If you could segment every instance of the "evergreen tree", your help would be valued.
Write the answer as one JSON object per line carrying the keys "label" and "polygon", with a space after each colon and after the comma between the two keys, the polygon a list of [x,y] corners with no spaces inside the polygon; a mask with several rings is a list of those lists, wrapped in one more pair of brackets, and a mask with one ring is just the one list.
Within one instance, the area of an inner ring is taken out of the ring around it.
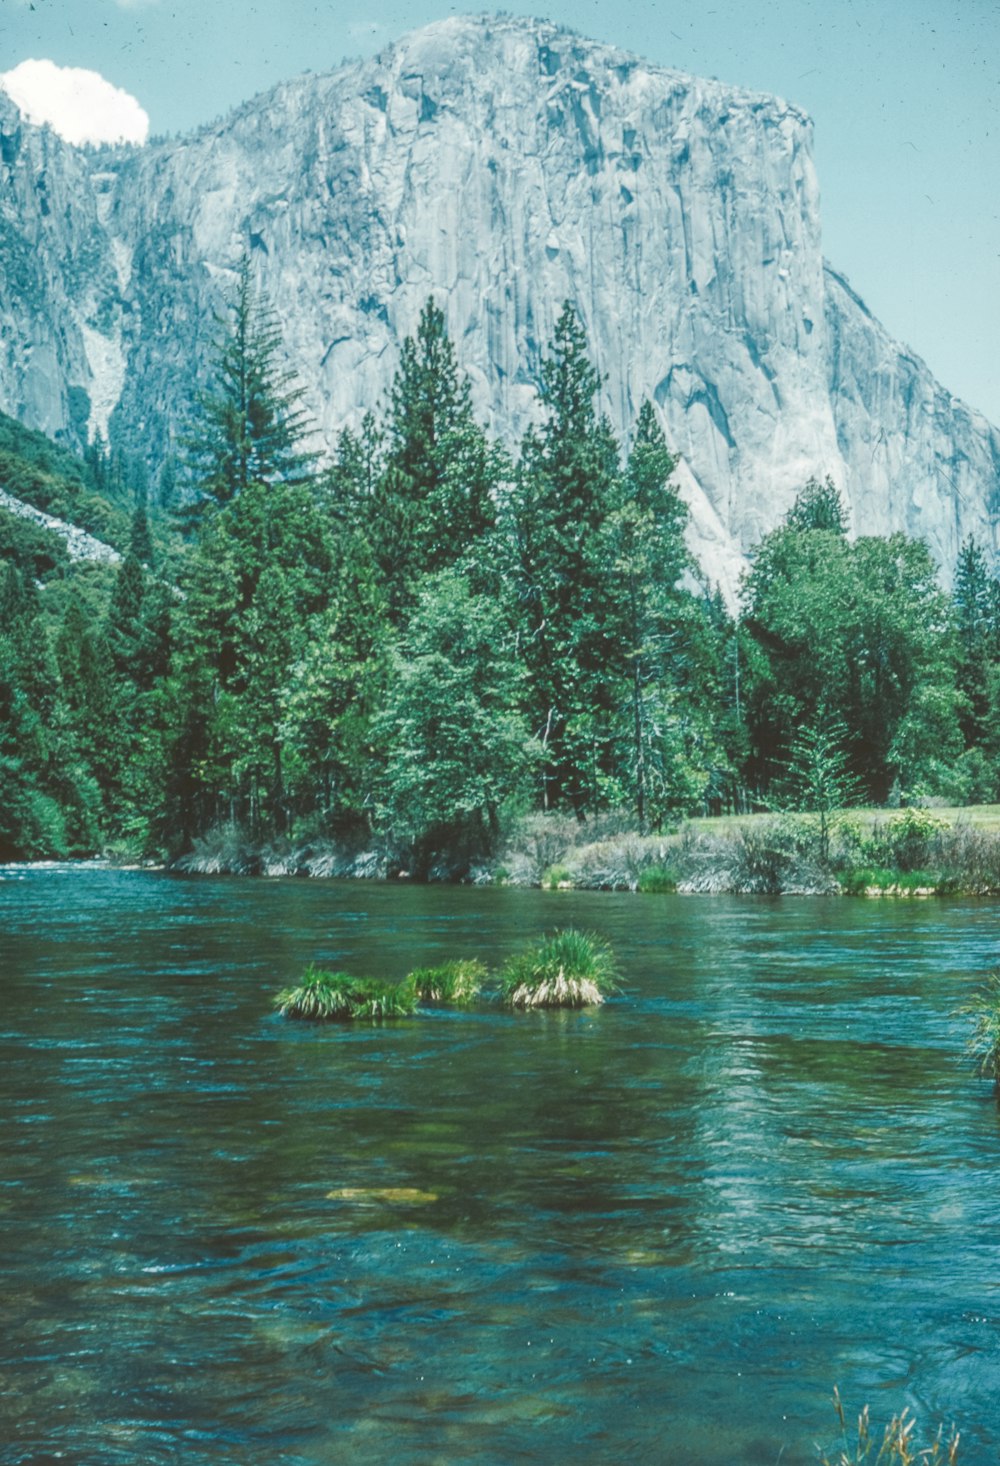
{"label": "evergreen tree", "polygon": [[120,678],[134,679],[143,636],[142,615],[145,592],[145,579],[141,563],[134,552],[129,551],[117,574],[108,609],[105,632],[115,671]]}
{"label": "evergreen tree", "polygon": [[152,568],[154,560],[154,552],[145,502],[143,500],[135,509],[132,520],[130,536],[130,552],[141,565]]}
{"label": "evergreen tree", "polygon": [[602,782],[611,772],[614,760],[611,727],[615,697],[607,661],[608,578],[599,543],[607,518],[622,502],[617,445],[607,420],[598,416],[593,402],[601,382],[588,359],[584,332],[570,303],[565,303],[548,356],[542,364],[540,398],[545,414],[541,428],[526,437],[510,501],[510,532],[515,554],[514,575],[521,627],[522,654],[528,672],[527,703],[532,732],[545,750],[541,771],[543,807],[568,804],[580,818],[603,802]]}
{"label": "evergreen tree", "polygon": [[299,659],[290,666],[281,698],[283,716],[281,733],[285,754],[286,783],[294,812],[318,817],[319,827],[336,832],[353,832],[368,829],[374,787],[384,763],[374,735],[374,720],[384,705],[390,678],[388,613],[369,547],[361,534],[350,534],[340,540],[336,587],[328,608],[313,618]]}
{"label": "evergreen tree", "polygon": [[847,531],[847,518],[840,495],[831,478],[827,476],[822,483],[811,477],[797,495],[792,508],[785,517],[785,525],[794,532],[826,531],[845,538]]}
{"label": "evergreen tree", "polygon": [[990,738],[995,722],[996,706],[991,696],[994,679],[992,673],[1000,657],[1000,622],[997,617],[998,583],[989,571],[984,551],[974,537],[969,537],[962,545],[957,563],[953,594],[954,618],[958,650],[957,671],[958,687],[965,700],[960,719],[966,747],[979,747]]}
{"label": "evergreen tree", "polygon": [[453,564],[495,524],[494,494],[506,460],[473,419],[468,382],[461,376],[441,310],[429,299],[421,314],[416,334],[405,341],[392,388],[383,462],[377,475],[372,473],[381,446],[373,436],[342,440],[340,462],[352,476],[356,499],[364,512],[361,520],[383,579],[391,617],[399,625],[413,604],[419,578]]}
{"label": "evergreen tree", "polygon": [[807,812],[816,817],[817,853],[824,864],[829,856],[831,818],[834,813],[858,802],[862,796],[862,787],[850,771],[846,742],[848,731],[844,724],[821,709],[815,720],[799,729],[791,746],[788,761],[779,785],[779,798],[783,806],[793,810]]}
{"label": "evergreen tree", "polygon": [[[55,653],[59,674],[62,704],[65,711],[65,746],[74,772],[72,781],[87,787],[87,795],[78,812],[80,823],[75,832],[75,844],[93,850],[99,842],[101,814],[115,808],[125,756],[123,729],[115,716],[114,669],[108,644],[99,626],[93,633],[82,601],[74,593],[67,606],[55,643]],[[91,797],[91,788],[96,788],[97,799]]]}
{"label": "evergreen tree", "polygon": [[243,255],[228,321],[218,318],[222,334],[216,348],[215,386],[198,398],[198,423],[188,442],[189,460],[199,498],[194,511],[233,502],[252,484],[301,483],[307,478],[316,458],[301,447],[307,428],[302,389],[295,386],[293,375],[280,366],[281,336],[274,314],[258,300],[252,283],[249,256]]}
{"label": "evergreen tree", "polygon": [[70,851],[62,810],[53,794],[57,713],[57,685],[38,611],[38,595],[13,565],[0,564],[0,860],[63,856]]}

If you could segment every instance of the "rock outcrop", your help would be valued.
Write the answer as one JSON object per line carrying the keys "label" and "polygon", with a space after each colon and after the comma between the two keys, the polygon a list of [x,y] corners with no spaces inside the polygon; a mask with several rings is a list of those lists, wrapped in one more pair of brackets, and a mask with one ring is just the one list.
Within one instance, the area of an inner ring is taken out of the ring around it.
{"label": "rock outcrop", "polygon": [[652,398],[684,463],[679,477],[693,510],[693,544],[708,574],[732,593],[745,551],[778,521],[807,477],[830,474],[842,489],[856,533],[901,529],[925,537],[946,572],[968,532],[996,547],[1000,433],[941,388],[921,361],[889,338],[842,278],[824,265],[810,119],[785,101],[656,67],[543,22],[491,17],[445,21],[418,32],[371,60],[285,83],[196,135],[135,150],[85,153],[27,125],[0,96],[2,228],[0,407],[34,425],[69,436],[99,429],[155,460],[169,446],[210,363],[217,319],[245,249],[280,323],[285,351],[324,444],[384,398],[404,339],[429,294],[441,303],[481,414],[512,445],[535,416],[538,367],[564,299],[573,299],[586,327],[612,421],[626,439],[644,396]]}

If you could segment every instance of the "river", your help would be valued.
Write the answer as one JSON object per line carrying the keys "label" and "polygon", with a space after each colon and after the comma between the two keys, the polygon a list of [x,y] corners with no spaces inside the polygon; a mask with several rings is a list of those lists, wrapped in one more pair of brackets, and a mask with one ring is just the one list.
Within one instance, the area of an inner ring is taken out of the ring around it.
{"label": "river", "polygon": [[[955,1420],[963,1430],[960,1466],[995,1466],[1000,1448],[1000,1111],[962,1053],[970,1019],[954,1011],[998,960],[997,904],[958,900],[738,899],[196,878],[88,866],[0,869],[0,1464],[278,1466],[675,1462],[690,1466],[809,1462],[836,1437],[831,1388],[881,1421],[908,1404],[926,1428]],[[624,995],[596,1011],[515,1016],[487,1008],[353,1027],[293,1023],[273,1015],[270,998],[309,962],[390,976],[455,955],[497,962],[526,938],[568,923],[596,930],[614,944],[627,981]]]}

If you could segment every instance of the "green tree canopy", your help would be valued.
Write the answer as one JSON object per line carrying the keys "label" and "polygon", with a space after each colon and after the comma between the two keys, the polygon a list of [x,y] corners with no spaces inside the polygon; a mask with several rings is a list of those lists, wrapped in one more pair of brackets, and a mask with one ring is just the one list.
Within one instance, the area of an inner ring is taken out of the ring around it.
{"label": "green tree canopy", "polygon": [[227,317],[220,317],[213,385],[199,396],[197,421],[187,441],[189,468],[199,497],[198,506],[230,504],[252,484],[302,483],[309,475],[316,458],[301,446],[307,434],[307,417],[302,405],[303,390],[295,385],[293,374],[281,367],[281,335],[274,313],[259,300],[252,281],[249,256],[243,255]]}

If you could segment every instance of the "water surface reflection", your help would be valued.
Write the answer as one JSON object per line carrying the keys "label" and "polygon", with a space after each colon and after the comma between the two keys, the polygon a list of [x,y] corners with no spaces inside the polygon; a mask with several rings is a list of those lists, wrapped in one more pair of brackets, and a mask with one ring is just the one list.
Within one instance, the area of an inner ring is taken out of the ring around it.
{"label": "water surface reflection", "polygon": [[[5,872],[0,886],[3,1325],[0,1329],[0,1462],[137,1462],[236,1463],[606,1461],[683,1459],[695,1466],[812,1461],[833,1383],[880,1418],[907,1402],[928,1420],[959,1418],[965,1466],[995,1462],[1000,1434],[1000,1304],[997,1300],[1000,1130],[995,1101],[967,1072],[957,1003],[996,961],[995,906],[960,902],[742,901],[284,882],[198,881],[145,873],[55,868]],[[270,996],[310,960],[393,975],[456,954],[499,960],[525,936],[570,921],[597,929],[614,943],[628,978],[627,996],[594,1013],[513,1016],[486,1010],[347,1029],[291,1024],[270,1015]]]}

